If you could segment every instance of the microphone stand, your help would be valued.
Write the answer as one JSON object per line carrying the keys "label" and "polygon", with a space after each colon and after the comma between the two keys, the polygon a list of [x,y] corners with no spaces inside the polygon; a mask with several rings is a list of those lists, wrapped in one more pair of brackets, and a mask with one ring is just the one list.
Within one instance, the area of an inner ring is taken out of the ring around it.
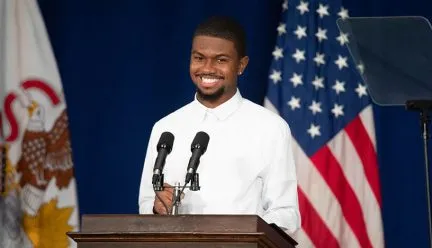
{"label": "microphone stand", "polygon": [[[181,199],[181,196],[182,192],[181,187],[179,182],[177,182],[174,187],[172,199]],[[170,215],[178,215],[178,209],[180,205],[180,200],[178,201],[174,201],[171,208],[171,211]]]}
{"label": "microphone stand", "polygon": [[426,193],[428,215],[429,233],[429,237],[430,247],[432,247],[432,223],[430,193],[429,165],[428,152],[428,139],[430,138],[429,129],[428,127],[431,121],[428,112],[432,110],[432,100],[410,100],[406,102],[406,109],[412,111],[420,111],[420,121],[421,125],[423,142],[423,146],[425,169]]}
{"label": "microphone stand", "polygon": [[[181,188],[180,183],[176,183],[174,187],[173,194],[173,198],[174,200],[172,204],[171,211],[170,215],[178,215],[178,209],[181,204],[181,196],[187,186],[188,182],[185,182],[185,183]],[[192,191],[199,191],[201,187],[200,188],[199,179],[199,175],[198,173],[194,173],[191,180],[191,184],[188,188]]]}

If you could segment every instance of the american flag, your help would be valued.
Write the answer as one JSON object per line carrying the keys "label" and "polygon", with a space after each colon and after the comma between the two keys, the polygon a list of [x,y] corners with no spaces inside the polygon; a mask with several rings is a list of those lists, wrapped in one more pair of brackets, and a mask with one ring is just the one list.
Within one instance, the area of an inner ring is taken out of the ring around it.
{"label": "american flag", "polygon": [[293,138],[293,146],[299,182],[299,201],[302,220],[301,229],[294,235],[300,247],[323,247],[327,248],[340,247],[355,248],[384,247],[383,229],[381,211],[381,199],[376,148],[376,142],[372,106],[366,87],[361,78],[363,66],[354,64],[346,47],[351,37],[339,30],[336,24],[336,19],[349,17],[349,10],[342,5],[341,0],[314,0],[308,1],[290,0],[283,3],[282,21],[277,28],[278,37],[273,53],[273,59],[269,74],[268,92],[263,105],[279,114],[289,123]]}

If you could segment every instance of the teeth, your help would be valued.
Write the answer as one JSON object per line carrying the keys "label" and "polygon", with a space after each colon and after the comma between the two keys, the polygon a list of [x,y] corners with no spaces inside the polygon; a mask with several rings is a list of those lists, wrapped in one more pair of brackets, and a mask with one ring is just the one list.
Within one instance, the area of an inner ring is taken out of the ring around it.
{"label": "teeth", "polygon": [[214,78],[209,78],[203,77],[201,78],[203,82],[203,83],[208,84],[212,84],[218,81],[220,79]]}

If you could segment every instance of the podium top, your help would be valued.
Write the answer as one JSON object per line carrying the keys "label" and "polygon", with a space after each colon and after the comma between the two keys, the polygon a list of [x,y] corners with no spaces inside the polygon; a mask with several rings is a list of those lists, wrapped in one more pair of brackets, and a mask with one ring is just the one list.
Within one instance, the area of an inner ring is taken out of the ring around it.
{"label": "podium top", "polygon": [[68,236],[79,242],[96,241],[100,242],[120,240],[158,242],[178,242],[183,241],[206,242],[214,241],[221,242],[252,242],[257,241],[263,244],[263,247],[294,247],[298,243],[275,225],[269,224],[257,215],[177,215],[173,216],[167,215],[121,215],[83,215],[82,219],[80,232],[68,232]]}
{"label": "podium top", "polygon": [[372,99],[377,105],[403,105],[410,100],[432,100],[432,30],[430,22],[425,17],[411,16],[404,17],[355,17],[340,19],[337,20],[337,24],[341,32],[348,35],[348,41],[347,45],[353,59],[364,81],[367,86]]}
{"label": "podium top", "polygon": [[101,214],[91,215],[82,215],[82,223],[81,232],[125,232],[129,231],[138,232],[165,233],[163,232],[191,232],[195,233],[200,232],[206,232],[229,233],[233,232],[252,233],[256,232],[263,226],[269,225],[257,215],[151,215],[132,215],[127,214],[105,215]]}

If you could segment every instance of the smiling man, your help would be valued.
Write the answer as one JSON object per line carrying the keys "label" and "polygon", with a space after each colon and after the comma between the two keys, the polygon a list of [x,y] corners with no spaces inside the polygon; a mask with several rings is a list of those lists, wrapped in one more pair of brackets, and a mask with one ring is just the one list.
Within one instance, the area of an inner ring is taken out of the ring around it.
{"label": "smiling man", "polygon": [[196,93],[193,101],[155,123],[152,130],[145,158],[139,194],[139,213],[144,214],[169,214],[172,203],[172,188],[167,187],[162,191],[154,192],[152,184],[153,166],[157,156],[156,145],[161,134],[167,131],[175,135],[175,141],[171,153],[167,156],[164,172],[166,186],[184,182],[186,170],[191,153],[191,142],[198,131],[205,131],[210,137],[206,152],[202,155],[198,169],[201,189],[197,191],[186,190],[179,209],[180,214],[257,214],[269,223],[274,223],[291,233],[299,228],[301,220],[298,207],[297,182],[296,171],[292,151],[290,127],[280,116],[242,97],[237,86],[237,79],[245,70],[249,60],[246,54],[246,35],[241,26],[231,18],[223,17],[213,17],[198,25],[193,37],[190,61],[190,76],[196,87]]}
{"label": "smiling man", "polygon": [[[219,20],[215,19],[210,26],[203,25],[197,29],[193,40],[190,64],[190,75],[197,88],[197,99],[204,105],[210,108],[214,108],[227,101],[233,97],[237,91],[237,76],[242,74],[248,63],[249,58],[245,55],[245,36],[242,30],[233,23],[229,23],[228,20]],[[231,30],[222,31],[225,25],[230,26]]]}

